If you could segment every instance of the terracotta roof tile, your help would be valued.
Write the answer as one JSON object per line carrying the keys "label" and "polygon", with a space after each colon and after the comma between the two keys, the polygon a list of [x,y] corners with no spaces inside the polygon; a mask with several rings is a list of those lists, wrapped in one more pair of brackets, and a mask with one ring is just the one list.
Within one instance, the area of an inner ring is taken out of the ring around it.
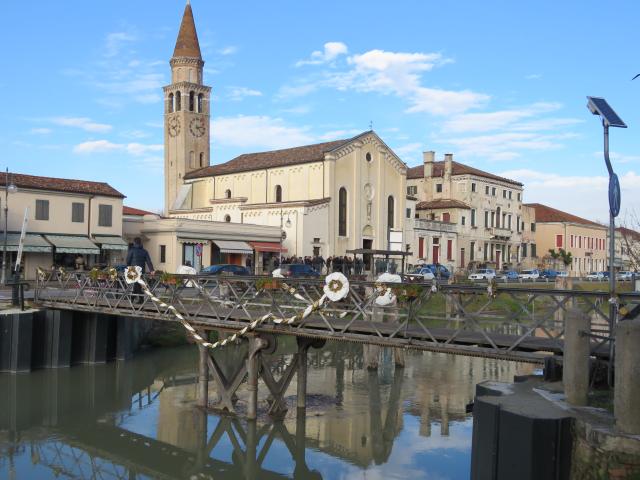
{"label": "terracotta roof tile", "polygon": [[228,174],[240,172],[293,165],[323,160],[326,153],[336,149],[352,140],[348,139],[284,149],[264,152],[244,154],[237,157],[223,164],[214,165],[193,171],[185,175],[184,179],[189,179]]}
{"label": "terracotta roof tile", "polygon": [[191,5],[187,3],[184,13],[175,47],[173,57],[189,57],[201,59],[201,53],[192,10]]}
{"label": "terracotta roof tile", "polygon": [[531,207],[535,209],[535,223],[542,223],[555,222],[566,223],[574,223],[601,227],[606,228],[605,226],[587,219],[544,205],[537,203],[530,203],[523,206]]}
{"label": "terracotta roof tile", "polygon": [[[522,183],[509,179],[495,175],[473,167],[453,161],[452,164],[452,175],[474,175],[498,181],[507,182],[519,186],[523,186]],[[410,168],[407,171],[407,179],[418,179],[424,177],[424,165]],[[444,161],[440,161],[438,162],[433,162],[433,177],[444,177]]]}
{"label": "terracotta roof tile", "polygon": [[449,208],[453,208],[470,209],[471,207],[467,204],[461,201],[456,200],[452,199],[435,199],[437,200],[419,202],[416,206],[417,211],[418,210],[445,209]]}
{"label": "terracotta roof tile", "polygon": [[156,215],[152,212],[151,212],[131,207],[127,206],[123,206],[123,214],[126,215],[138,216],[151,215]]}
{"label": "terracotta roof tile", "polygon": [[[108,196],[112,197],[125,198],[124,195],[106,183],[80,180],[55,178],[50,177],[36,176],[13,173],[14,174],[10,174],[14,184],[19,188],[57,191],[61,192],[98,195]],[[6,179],[5,175],[0,175],[0,186],[6,186]]]}
{"label": "terracotta roof tile", "polygon": [[619,227],[615,230],[620,233],[624,236],[636,240],[640,240],[640,232],[624,227]]}

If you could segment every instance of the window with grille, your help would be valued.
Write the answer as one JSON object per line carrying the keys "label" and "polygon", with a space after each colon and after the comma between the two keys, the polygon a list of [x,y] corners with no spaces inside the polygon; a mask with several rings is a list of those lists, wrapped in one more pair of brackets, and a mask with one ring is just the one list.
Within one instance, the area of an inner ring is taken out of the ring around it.
{"label": "window with grille", "polygon": [[160,245],[160,263],[165,263],[166,261],[166,245]]}
{"label": "window with grille", "polygon": [[339,205],[338,211],[339,215],[338,236],[347,236],[347,191],[343,186],[339,191]]}
{"label": "window with grille", "polygon": [[36,199],[35,220],[45,220],[43,221],[49,220],[49,200],[44,200]]}
{"label": "window with grille", "polygon": [[98,214],[98,226],[105,227],[112,227],[112,212],[113,208],[112,205],[106,205],[100,204]]}
{"label": "window with grille", "polygon": [[85,207],[84,203],[78,203],[74,202],[73,204],[72,202],[72,222],[79,223],[83,223],[84,221],[84,207]]}

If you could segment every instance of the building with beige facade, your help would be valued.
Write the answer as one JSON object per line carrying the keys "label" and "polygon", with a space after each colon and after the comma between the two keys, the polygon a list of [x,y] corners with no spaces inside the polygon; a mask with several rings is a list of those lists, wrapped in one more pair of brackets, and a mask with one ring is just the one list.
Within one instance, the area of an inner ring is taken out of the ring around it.
{"label": "building with beige facade", "polygon": [[165,216],[202,221],[268,226],[284,230],[284,248],[295,257],[345,255],[347,250],[361,248],[376,249],[403,248],[404,217],[407,167],[374,131],[368,131],[352,138],[267,152],[243,154],[225,163],[209,166],[209,88],[203,84],[202,71],[204,63],[201,56],[191,6],[187,4],[171,65],[173,83],[165,88]]}
{"label": "building with beige facade", "polygon": [[[111,265],[123,262],[128,245],[122,240],[122,203],[125,196],[106,183],[16,174],[9,174],[9,185],[16,186],[16,191],[8,194],[8,233],[7,250],[10,265],[15,265],[22,226],[26,219],[26,236],[24,241],[22,262],[23,278],[35,280],[37,267],[49,269],[53,266],[61,266],[69,269],[80,268],[89,268],[94,265]],[[7,189],[6,178],[3,174],[0,178],[0,190]],[[0,250],[5,247],[0,235]]]}
{"label": "building with beige facade", "polygon": [[407,231],[406,236],[411,238],[412,263],[439,263],[448,266],[451,271],[471,269],[478,265],[485,265],[500,268],[523,268],[530,265],[536,253],[535,244],[527,243],[532,239],[526,233],[536,221],[522,203],[523,187],[521,183],[486,172],[455,161],[452,154],[445,154],[443,161],[435,161],[435,153],[430,151],[423,154],[423,165],[407,169],[407,194],[417,198],[413,226],[413,236]]}
{"label": "building with beige facade", "polygon": [[607,243],[607,226],[537,203],[526,204],[535,210],[536,225],[535,237],[540,255],[548,260],[550,250],[557,251],[561,248],[572,254],[572,263],[567,270],[573,276],[582,276],[594,271],[605,271],[608,267],[607,254],[608,250]]}

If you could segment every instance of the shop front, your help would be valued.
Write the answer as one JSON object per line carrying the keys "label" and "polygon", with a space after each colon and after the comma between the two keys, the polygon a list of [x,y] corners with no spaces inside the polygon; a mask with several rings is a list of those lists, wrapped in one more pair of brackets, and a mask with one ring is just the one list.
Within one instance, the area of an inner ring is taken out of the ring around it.
{"label": "shop front", "polygon": [[212,240],[211,253],[212,264],[231,264],[252,267],[253,263],[253,250],[251,246],[245,242],[232,240],[216,240]]}
{"label": "shop front", "polygon": [[267,273],[267,274],[271,272],[279,262],[279,258],[281,254],[284,255],[289,251],[278,242],[249,242],[249,245],[255,250],[255,260],[254,264],[256,267],[254,273],[258,274]]}
{"label": "shop front", "polygon": [[[52,245],[45,240],[42,235],[34,234],[26,234],[23,245],[23,252],[21,262],[22,278],[29,280],[35,280],[37,268],[50,268],[52,263],[52,253],[53,249]],[[20,239],[20,234],[11,233],[7,235],[7,262],[12,272],[15,271],[15,266]],[[4,250],[4,236],[0,234],[0,252]]]}
{"label": "shop front", "polygon": [[58,235],[45,235],[45,239],[54,246],[53,266],[77,270],[87,270],[99,264],[101,251],[99,247],[86,236]]}
{"label": "shop front", "polygon": [[105,266],[111,266],[122,265],[126,263],[126,257],[129,246],[120,236],[94,235],[94,241],[100,248],[100,255],[98,263]]}

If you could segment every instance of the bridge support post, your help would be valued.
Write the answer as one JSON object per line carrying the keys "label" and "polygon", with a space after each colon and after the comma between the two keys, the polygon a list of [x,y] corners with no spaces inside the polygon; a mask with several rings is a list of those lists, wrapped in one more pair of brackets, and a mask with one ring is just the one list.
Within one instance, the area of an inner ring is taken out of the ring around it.
{"label": "bridge support post", "polygon": [[298,337],[298,353],[299,359],[297,375],[297,409],[306,409],[307,383],[308,356],[307,355],[310,343]]}
{"label": "bridge support post", "polygon": [[[377,370],[379,363],[380,346],[374,345],[365,344],[363,347],[364,362],[366,369],[371,370]],[[372,310],[372,322],[382,322],[384,318],[384,311],[383,307],[374,306]]]}
{"label": "bridge support post", "polygon": [[200,407],[206,408],[208,407],[209,373],[208,363],[209,357],[209,353],[207,349],[199,345],[199,355],[198,400],[197,402]]}
{"label": "bridge support post", "polygon": [[0,372],[3,371],[14,373],[23,372],[29,372],[31,368],[32,340],[33,324],[33,313],[29,312],[18,312],[0,315]]}
{"label": "bridge support post", "polygon": [[116,351],[116,360],[128,360],[132,358],[133,354],[133,319],[128,317],[123,317],[119,316],[117,319],[117,328]]}
{"label": "bridge support post", "polygon": [[249,352],[247,360],[247,388],[249,392],[247,411],[247,418],[254,421],[257,417],[258,395],[258,381],[260,365],[258,355],[260,355],[260,351],[267,346],[267,342],[256,335],[249,338]]}
{"label": "bridge support post", "polygon": [[618,323],[615,334],[616,342],[615,370],[614,413],[616,421],[616,428],[628,434],[636,435],[640,434],[640,405],[637,400],[640,396],[640,383],[638,379],[640,372],[640,319],[622,321]]}
{"label": "bridge support post", "polygon": [[590,332],[590,318],[578,309],[570,309],[565,326],[564,361],[563,372],[563,382],[566,399],[570,404],[578,406],[583,406],[587,404],[587,400],[589,387],[589,371],[590,337],[586,335]]}

